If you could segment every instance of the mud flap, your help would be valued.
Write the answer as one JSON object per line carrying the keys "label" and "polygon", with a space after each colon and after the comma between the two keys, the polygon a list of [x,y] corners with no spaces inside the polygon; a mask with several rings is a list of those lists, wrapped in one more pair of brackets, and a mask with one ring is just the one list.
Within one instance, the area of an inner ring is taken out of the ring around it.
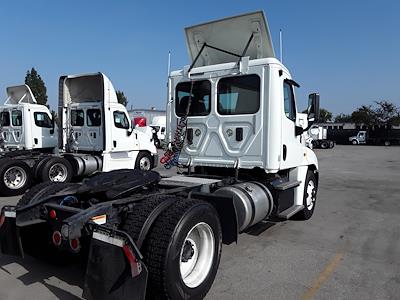
{"label": "mud flap", "polygon": [[145,299],[148,271],[141,259],[142,257],[133,242],[127,234],[122,232],[117,233],[113,231],[101,229],[100,230],[94,229],[89,254],[84,286],[83,297],[90,300],[115,299],[133,299],[138,300]]}
{"label": "mud flap", "polygon": [[18,229],[16,225],[16,212],[15,207],[11,206],[4,206],[1,212],[0,218],[0,247],[3,254],[19,256],[23,256],[23,252],[21,240]]}

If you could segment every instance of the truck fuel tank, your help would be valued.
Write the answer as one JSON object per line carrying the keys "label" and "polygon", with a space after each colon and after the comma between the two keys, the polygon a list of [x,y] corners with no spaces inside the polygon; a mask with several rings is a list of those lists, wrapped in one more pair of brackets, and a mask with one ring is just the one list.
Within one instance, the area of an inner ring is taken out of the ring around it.
{"label": "truck fuel tank", "polygon": [[235,207],[236,211],[239,230],[241,232],[253,225],[259,222],[266,217],[271,214],[273,207],[273,199],[271,194],[267,187],[258,182],[253,181],[251,182],[246,182],[235,184],[231,186],[227,186],[217,190],[214,194],[233,197]]}

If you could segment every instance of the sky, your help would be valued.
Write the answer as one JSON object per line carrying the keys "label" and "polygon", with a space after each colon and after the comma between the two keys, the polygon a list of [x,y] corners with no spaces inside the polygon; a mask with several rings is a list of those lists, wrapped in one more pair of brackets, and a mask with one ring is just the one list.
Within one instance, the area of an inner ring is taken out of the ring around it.
{"label": "sky", "polygon": [[5,87],[13,85],[22,84],[27,70],[34,67],[45,81],[51,108],[56,109],[58,96],[58,78],[62,75],[102,71],[111,79],[115,88],[123,91],[129,99],[128,108],[165,108],[166,98],[167,67],[168,51],[171,51],[171,69],[176,70],[190,64],[184,37],[185,27],[217,19],[264,9],[268,21],[276,53],[279,54],[279,29],[283,30],[283,62],[289,69],[293,78],[302,86],[297,91],[298,110],[304,110],[309,92],[319,92],[321,96],[321,106],[336,114],[349,113],[364,104],[372,104],[376,101],[387,100],[400,106],[399,78],[400,62],[400,2],[395,0],[365,1],[340,0],[332,1],[311,0],[293,1],[271,0],[267,1],[237,0],[167,1],[91,0],[47,1],[43,0],[27,1],[12,0],[0,2],[0,95],[6,99]]}

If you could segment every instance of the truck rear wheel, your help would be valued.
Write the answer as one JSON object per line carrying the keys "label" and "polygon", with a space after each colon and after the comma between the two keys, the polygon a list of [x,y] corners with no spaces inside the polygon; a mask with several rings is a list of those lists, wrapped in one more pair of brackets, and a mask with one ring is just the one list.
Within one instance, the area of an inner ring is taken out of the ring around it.
{"label": "truck rear wheel", "polygon": [[145,171],[151,170],[153,166],[152,159],[151,155],[147,152],[142,151],[138,153],[135,164],[135,169],[139,169]]}
{"label": "truck rear wheel", "polygon": [[322,141],[321,144],[321,148],[323,149],[327,149],[329,147],[329,143],[326,141]]}
{"label": "truck rear wheel", "polygon": [[7,161],[3,160],[0,167],[0,189],[2,194],[6,196],[10,196],[19,195],[25,192],[32,184],[32,173],[30,168],[25,162],[12,160]]}
{"label": "truck rear wheel", "polygon": [[46,161],[45,161],[38,172],[42,182],[70,182],[73,174],[73,169],[69,161],[64,158],[58,157],[52,157]]}
{"label": "truck rear wheel", "polygon": [[[211,287],[216,275],[220,260],[222,239],[221,229],[217,213],[212,205],[206,202],[198,200],[181,199],[170,205],[156,220],[150,230],[142,248],[144,259],[149,271],[149,281],[147,291],[147,298],[152,299],[203,299]],[[125,229],[129,230],[129,226]]]}
{"label": "truck rear wheel", "polygon": [[314,172],[309,170],[307,173],[304,187],[303,202],[304,208],[300,211],[295,215],[295,219],[306,220],[310,219],[313,214],[315,207],[316,198],[318,186]]}

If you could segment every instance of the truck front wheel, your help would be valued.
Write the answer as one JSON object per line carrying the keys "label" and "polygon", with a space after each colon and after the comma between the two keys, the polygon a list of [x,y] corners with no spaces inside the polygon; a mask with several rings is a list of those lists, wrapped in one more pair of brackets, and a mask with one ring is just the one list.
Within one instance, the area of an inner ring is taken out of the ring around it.
{"label": "truck front wheel", "polygon": [[304,208],[295,215],[296,218],[302,220],[306,220],[310,219],[313,214],[315,207],[317,192],[318,186],[316,178],[314,174],[314,172],[309,170],[307,173],[304,188],[303,198],[303,202]]}
{"label": "truck front wheel", "polygon": [[219,264],[221,253],[222,236],[220,224],[217,213],[213,206],[206,202],[192,199],[180,199],[169,206],[156,220],[150,230],[142,248],[144,259],[149,271],[149,281],[147,289],[147,299],[203,299],[211,287],[216,275]]}
{"label": "truck front wheel", "polygon": [[8,160],[10,161],[2,161],[0,168],[0,190],[3,195],[8,196],[20,195],[21,194],[32,185],[32,176],[31,171],[28,165],[22,161]]}
{"label": "truck front wheel", "polygon": [[355,139],[353,139],[352,142],[353,145],[357,145],[358,143],[359,142]]}
{"label": "truck front wheel", "polygon": [[138,153],[135,164],[135,169],[137,169],[145,171],[151,170],[153,166],[152,162],[152,158],[150,154],[147,152],[142,151]]}

